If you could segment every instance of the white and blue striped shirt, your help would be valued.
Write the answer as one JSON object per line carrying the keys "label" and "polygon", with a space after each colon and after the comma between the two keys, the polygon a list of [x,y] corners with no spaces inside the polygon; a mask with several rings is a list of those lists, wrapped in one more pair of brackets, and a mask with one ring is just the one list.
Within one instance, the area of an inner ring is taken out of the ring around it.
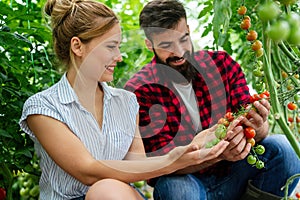
{"label": "white and blue striped shirt", "polygon": [[22,115],[19,123],[24,132],[30,135],[35,144],[35,149],[40,159],[40,166],[42,170],[42,174],[40,178],[40,200],[62,200],[75,198],[86,194],[88,187],[71,176],[63,170],[50,158],[27,125],[26,120],[27,116],[35,114],[39,114],[51,117],[65,123],[82,142],[94,158],[98,160],[123,160],[131,144],[134,137],[136,126],[136,118],[139,107],[138,103],[134,94],[125,90],[110,87],[105,83],[101,83],[104,91],[103,122],[101,131],[97,122],[91,113],[86,110],[79,102],[75,93],[64,74],[60,81],[48,89],[32,96],[25,102]]}

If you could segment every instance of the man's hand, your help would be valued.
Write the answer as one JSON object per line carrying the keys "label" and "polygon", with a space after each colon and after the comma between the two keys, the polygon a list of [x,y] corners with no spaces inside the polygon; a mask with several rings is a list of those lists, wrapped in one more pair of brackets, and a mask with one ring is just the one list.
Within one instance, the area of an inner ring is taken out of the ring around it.
{"label": "man's hand", "polygon": [[253,106],[258,110],[256,111],[252,109],[251,109],[248,114],[249,114],[250,118],[246,119],[243,120],[242,123],[255,129],[256,133],[256,135],[255,140],[258,141],[262,140],[264,138],[268,135],[268,127],[269,129],[268,121],[268,116],[270,112],[270,106],[271,108],[269,101],[268,101],[264,99],[259,100],[261,101],[257,101],[253,102]]}

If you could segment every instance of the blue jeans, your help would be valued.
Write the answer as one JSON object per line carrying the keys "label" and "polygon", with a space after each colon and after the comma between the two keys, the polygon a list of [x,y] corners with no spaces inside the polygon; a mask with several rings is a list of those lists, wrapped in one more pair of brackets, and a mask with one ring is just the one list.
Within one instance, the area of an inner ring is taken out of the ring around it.
{"label": "blue jeans", "polygon": [[[230,171],[226,175],[220,176],[213,174],[201,174],[197,175],[193,174],[181,175],[173,175],[163,176],[159,178],[154,188],[154,193],[153,195],[155,200],[214,200],[218,199],[227,200],[238,200],[245,191],[249,180],[252,180],[252,185],[261,190],[282,197],[284,196],[284,190],[280,189],[285,185],[288,178],[295,174],[300,173],[300,161],[284,135],[276,134],[268,137],[259,143],[265,147],[266,151],[260,158],[265,164],[265,168],[261,169],[257,169],[247,163],[246,159],[236,162],[227,162],[230,167]],[[289,195],[293,191],[297,184],[298,180],[295,180],[289,187]]]}

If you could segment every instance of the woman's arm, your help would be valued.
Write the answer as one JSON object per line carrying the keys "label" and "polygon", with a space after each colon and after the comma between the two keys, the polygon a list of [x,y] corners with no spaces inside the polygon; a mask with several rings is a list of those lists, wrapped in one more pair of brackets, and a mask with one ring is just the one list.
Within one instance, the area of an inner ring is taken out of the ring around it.
{"label": "woman's arm", "polygon": [[[32,130],[39,141],[48,154],[55,162],[58,165],[68,173],[86,185],[91,185],[97,181],[104,178],[111,178],[120,180],[126,182],[133,182],[147,179],[173,172],[177,170],[191,165],[200,164],[204,156],[203,155],[202,151],[197,149],[196,145],[187,146],[175,148],[168,155],[152,158],[146,158],[137,160],[95,160],[82,143],[71,131],[65,124],[53,118],[41,115],[30,115],[27,119],[28,126]],[[144,154],[141,150],[141,144],[135,141],[131,148],[134,149],[138,149],[136,152]],[[224,143],[223,148],[220,148],[219,153],[226,148],[227,143]]]}

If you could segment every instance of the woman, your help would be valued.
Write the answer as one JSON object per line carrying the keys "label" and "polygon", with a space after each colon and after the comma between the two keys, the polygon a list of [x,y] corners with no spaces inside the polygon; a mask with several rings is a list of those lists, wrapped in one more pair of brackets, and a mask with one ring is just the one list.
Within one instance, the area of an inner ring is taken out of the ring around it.
{"label": "woman", "polygon": [[214,127],[196,137],[190,145],[175,148],[165,156],[146,158],[138,127],[138,104],[133,93],[120,89],[109,87],[105,82],[112,81],[115,65],[122,60],[119,48],[121,40],[121,31],[119,21],[111,9],[101,3],[88,0],[47,0],[44,11],[51,17],[55,52],[59,59],[68,69],[60,81],[48,89],[32,96],[25,102],[20,123],[21,128],[35,141],[35,149],[40,159],[40,165],[42,172],[40,179],[40,200],[71,199],[143,199],[142,195],[136,190],[129,183],[171,173],[188,166],[194,165],[217,158],[224,150],[229,142],[222,141],[212,149],[205,149],[203,143],[214,135]]}

